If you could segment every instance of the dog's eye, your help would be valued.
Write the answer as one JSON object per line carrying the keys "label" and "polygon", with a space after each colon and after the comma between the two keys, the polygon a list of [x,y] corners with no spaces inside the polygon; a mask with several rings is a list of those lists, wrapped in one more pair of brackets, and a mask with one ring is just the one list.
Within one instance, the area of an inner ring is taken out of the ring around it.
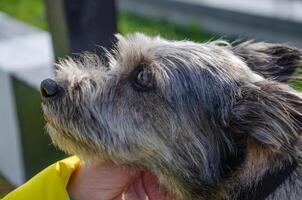
{"label": "dog's eye", "polygon": [[140,71],[139,71],[138,75],[137,73],[136,83],[142,87],[148,87],[152,86],[152,80],[151,82],[152,77],[151,73],[147,70],[145,69]]}
{"label": "dog's eye", "polygon": [[153,88],[154,84],[153,75],[151,71],[146,66],[142,65],[140,65],[137,69],[135,74],[134,77],[134,83],[135,89],[142,91],[146,91]]}

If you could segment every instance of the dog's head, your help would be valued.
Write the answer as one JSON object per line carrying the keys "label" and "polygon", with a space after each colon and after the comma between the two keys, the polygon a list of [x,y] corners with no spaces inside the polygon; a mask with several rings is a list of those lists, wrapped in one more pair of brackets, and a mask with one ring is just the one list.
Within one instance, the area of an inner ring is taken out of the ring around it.
{"label": "dog's head", "polygon": [[290,46],[261,43],[245,43],[235,46],[222,41],[200,44],[187,41],[168,41],[159,37],[151,38],[138,33],[125,38],[119,35],[115,50],[108,54],[109,64],[103,64],[97,56],[86,55],[77,60],[68,59],[59,63],[54,80],[47,80],[42,83],[42,93],[45,98],[43,109],[51,138],[56,145],[67,152],[78,155],[85,160],[107,160],[123,166],[145,169],[149,170],[156,175],[161,183],[180,198],[191,199],[211,196],[213,191],[226,179],[233,176],[248,162],[248,157],[252,144],[265,151],[277,153],[293,152],[298,141],[301,130],[302,96],[288,86],[263,77],[280,80],[286,80],[296,67],[302,63],[301,51]]}

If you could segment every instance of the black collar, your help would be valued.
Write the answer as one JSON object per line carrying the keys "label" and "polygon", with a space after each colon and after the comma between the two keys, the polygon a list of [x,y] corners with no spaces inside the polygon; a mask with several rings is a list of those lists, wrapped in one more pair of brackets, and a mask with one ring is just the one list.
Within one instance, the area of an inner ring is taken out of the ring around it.
{"label": "black collar", "polygon": [[299,164],[295,161],[291,162],[287,162],[282,169],[276,171],[272,173],[269,173],[265,174],[261,181],[259,182],[255,188],[255,189],[248,188],[240,191],[238,196],[237,196],[236,200],[264,200],[271,194],[281,185],[285,182],[284,181],[294,172],[298,165]]}

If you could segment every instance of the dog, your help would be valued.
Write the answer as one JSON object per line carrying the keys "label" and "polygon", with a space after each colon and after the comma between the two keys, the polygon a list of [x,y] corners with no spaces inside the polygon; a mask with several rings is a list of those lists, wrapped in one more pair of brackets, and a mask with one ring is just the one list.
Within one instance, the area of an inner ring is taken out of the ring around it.
{"label": "dog", "polygon": [[229,43],[225,41],[213,41],[205,43],[197,43],[189,41],[170,41],[159,37],[150,37],[140,33],[125,36],[117,35],[117,42],[114,48],[107,52],[106,60],[92,54],[85,54],[77,58],[61,60],[57,65],[55,79],[45,79],[41,85],[41,91],[44,101],[42,106],[47,125],[47,129],[54,144],[68,153],[77,155],[86,162],[108,161],[130,170],[148,170],[157,177],[158,183],[179,200],[250,200],[254,199],[283,200],[288,199],[293,200],[302,199],[301,137],[302,131],[302,95],[285,83],[302,63],[302,50],[288,45],[249,41],[240,43]]}

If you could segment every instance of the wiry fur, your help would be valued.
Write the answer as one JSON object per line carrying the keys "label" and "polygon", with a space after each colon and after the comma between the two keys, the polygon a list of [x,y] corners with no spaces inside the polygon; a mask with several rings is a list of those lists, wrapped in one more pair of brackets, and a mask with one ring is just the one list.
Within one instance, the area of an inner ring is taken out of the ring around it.
{"label": "wiry fur", "polygon": [[[290,46],[251,42],[234,45],[221,41],[200,44],[187,41],[169,41],[159,37],[151,38],[140,33],[124,37],[117,35],[118,43],[112,53],[108,54],[109,61],[108,68],[95,56],[87,55],[78,60],[64,60],[59,63],[55,80],[65,91],[63,96],[45,102],[43,108],[48,125],[49,132],[55,144],[69,153],[78,155],[86,161],[101,160],[108,160],[129,168],[146,168],[156,174],[162,184],[179,199],[189,200],[218,199],[234,199],[241,188],[254,188],[266,172],[282,168],[283,161],[301,160],[302,97],[300,93],[275,80],[284,81],[302,62],[301,51]],[[302,192],[301,183],[301,168],[299,167],[292,175],[269,199],[298,199]],[[155,89],[148,91],[138,91],[131,85],[133,71],[142,63],[149,68],[154,77]]]}
{"label": "wiry fur", "polygon": [[240,43],[231,47],[235,54],[243,58],[247,65],[254,71],[262,75],[266,78],[273,79],[280,82],[284,82],[288,80],[295,71],[297,67],[301,66],[302,55],[301,54],[301,50],[289,45],[283,44],[272,44],[268,43],[260,42],[247,41],[247,42]]}

